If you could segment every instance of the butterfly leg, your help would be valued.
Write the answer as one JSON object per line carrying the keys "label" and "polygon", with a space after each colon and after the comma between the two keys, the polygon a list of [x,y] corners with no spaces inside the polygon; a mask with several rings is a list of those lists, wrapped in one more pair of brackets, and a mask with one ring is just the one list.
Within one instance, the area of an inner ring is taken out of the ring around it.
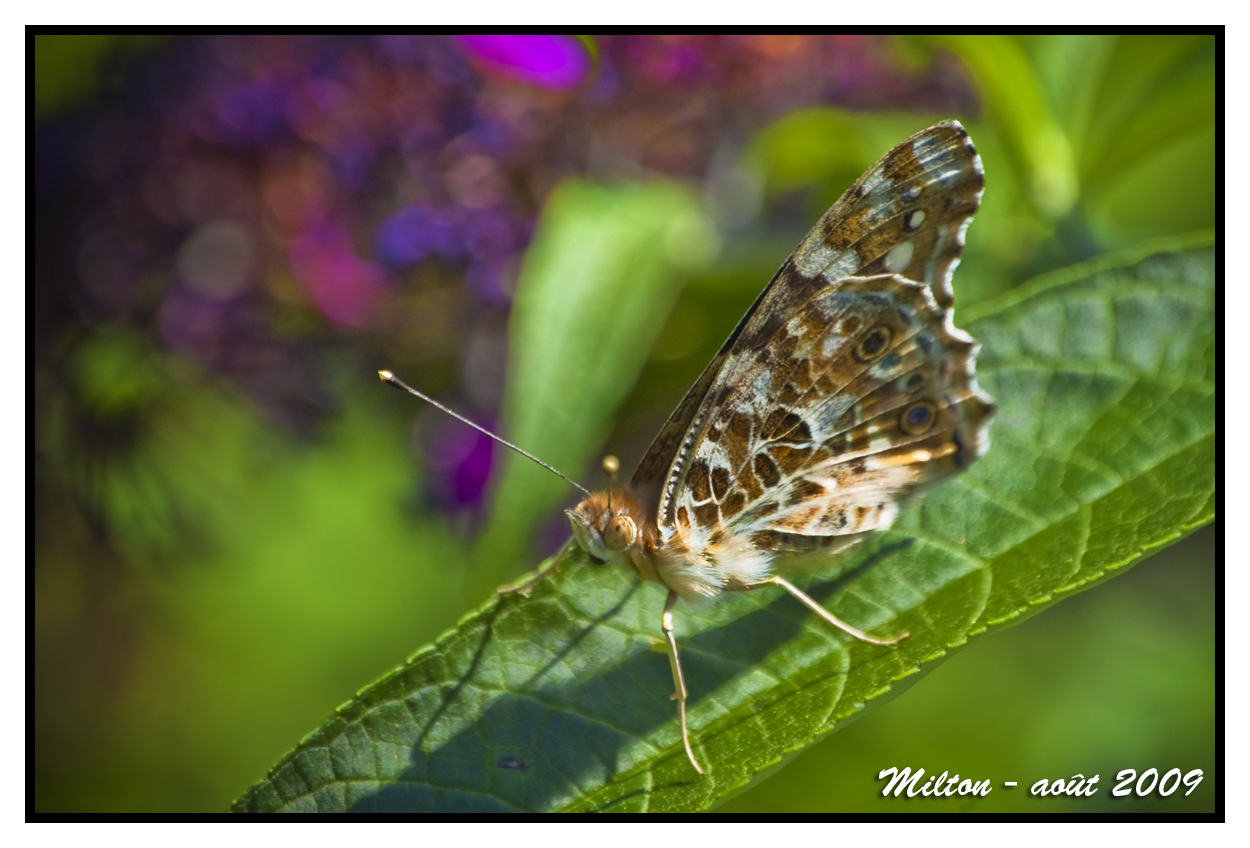
{"label": "butterfly leg", "polygon": [[690,743],[686,720],[687,689],[685,685],[672,625],[672,611],[680,596],[671,590],[666,601],[662,617],[662,629],[665,636],[675,688],[674,698],[677,702],[678,716],[683,744],[690,763],[699,775],[704,773],[693,753]]}
{"label": "butterfly leg", "polygon": [[555,572],[559,566],[559,559],[550,567],[537,572],[530,578],[522,583],[516,585],[499,587],[497,590],[498,594],[527,593],[545,578]]}
{"label": "butterfly leg", "polygon": [[545,569],[541,569],[528,579],[516,585],[499,587],[496,592],[501,595],[520,593],[528,596],[529,591],[544,579],[557,571],[567,555],[572,551],[576,550],[576,545],[571,539],[560,552],[556,554],[550,566]]}
{"label": "butterfly leg", "polygon": [[781,586],[798,600],[833,626],[849,634],[859,640],[876,645],[893,645],[908,637],[909,633],[905,632],[897,636],[883,639],[871,636],[847,624],[836,617],[815,600],[795,586],[781,577],[775,575],[758,583],[751,584],[745,588],[751,589],[770,584]]}

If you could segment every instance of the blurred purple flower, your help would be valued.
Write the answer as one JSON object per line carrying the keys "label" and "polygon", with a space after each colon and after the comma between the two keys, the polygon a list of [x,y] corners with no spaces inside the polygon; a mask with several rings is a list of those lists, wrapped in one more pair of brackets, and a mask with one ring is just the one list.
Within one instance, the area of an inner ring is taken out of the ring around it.
{"label": "blurred purple flower", "polygon": [[639,64],[644,73],[656,80],[666,83],[685,83],[697,81],[709,64],[704,49],[695,39],[684,39],[676,43],[666,43],[662,41],[651,41],[646,44],[648,49]]}
{"label": "blurred purple flower", "polygon": [[491,255],[483,257],[475,257],[470,263],[465,275],[465,280],[470,289],[481,299],[489,303],[504,305],[510,303],[517,262],[513,255]]}
{"label": "blurred purple flower", "polygon": [[289,132],[283,109],[290,81],[271,75],[251,81],[224,85],[211,93],[218,131],[223,142],[242,147],[257,144],[262,145],[272,143]]}
{"label": "blurred purple flower", "polygon": [[[438,500],[447,508],[454,510],[477,509],[482,505],[492,466],[493,442],[489,437],[457,423],[449,423],[442,426],[431,442],[426,452],[430,476],[430,486]],[[489,429],[493,423],[488,420],[481,423]]]}
{"label": "blurred purple flower", "polygon": [[600,62],[596,79],[590,92],[590,100],[595,103],[605,103],[611,100],[619,94],[623,86],[621,76],[615,62],[609,56],[604,56]]}
{"label": "blurred purple flower", "polygon": [[291,264],[295,277],[303,286],[319,310],[339,325],[361,329],[371,322],[382,294],[385,281],[383,272],[376,264],[362,260],[353,253],[347,232],[334,224],[322,223],[307,228],[294,238],[291,249]]}
{"label": "blurred purple flower", "polygon": [[585,48],[575,39],[567,36],[526,34],[528,35],[458,35],[458,41],[466,51],[488,64],[514,77],[546,87],[563,89],[575,86],[583,79],[590,65],[589,57]]}
{"label": "blurred purple flower", "polygon": [[[910,70],[897,62],[887,40],[868,36],[665,36],[615,34],[596,37],[592,46],[556,35],[280,36],[184,37],[127,66],[125,81],[86,116],[43,122],[36,131],[35,224],[40,301],[36,336],[44,352],[107,322],[148,320],[161,285],[167,285],[153,327],[174,349],[232,378],[265,404],[310,427],[333,405],[306,392],[311,380],[291,367],[332,342],[314,329],[322,323],[370,330],[377,340],[446,366],[478,339],[493,336],[509,305],[517,270],[545,199],[560,181],[583,174],[654,173],[696,182],[712,170],[711,160],[731,140],[789,110],[819,104],[870,110],[924,108],[926,112],[973,112],[977,102],[960,69],[939,51],[928,69]],[[489,469],[489,446],[470,433],[445,468],[444,501],[456,507],[478,504]],[[504,354],[466,353],[461,385],[480,410],[498,409]],[[274,298],[288,299],[292,277],[326,319],[298,334],[275,319]],[[383,312],[394,285],[396,313]],[[459,292],[447,284],[463,274]],[[377,225],[377,209],[392,213]]]}
{"label": "blurred purple flower", "polygon": [[479,257],[487,253],[498,256],[511,254],[514,249],[522,247],[529,241],[524,231],[529,228],[527,222],[519,220],[504,210],[496,209],[473,210],[468,214],[464,236],[464,241],[468,254]]}
{"label": "blurred purple flower", "polygon": [[464,238],[455,210],[438,209],[426,203],[405,208],[391,215],[379,227],[375,234],[375,248],[380,259],[393,267],[414,263],[432,254],[449,261],[461,259],[465,254]]}

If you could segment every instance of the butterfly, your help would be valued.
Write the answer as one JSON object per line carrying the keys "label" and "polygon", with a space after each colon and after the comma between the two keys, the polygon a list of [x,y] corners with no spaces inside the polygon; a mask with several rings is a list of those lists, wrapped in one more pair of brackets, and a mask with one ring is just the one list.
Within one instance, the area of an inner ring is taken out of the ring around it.
{"label": "butterfly", "polygon": [[[784,553],[846,550],[894,521],[901,504],[967,467],[987,451],[994,404],[976,383],[974,367],[979,344],[953,324],[951,276],[961,257],[966,229],[979,206],[984,184],[982,165],[968,134],[955,120],[925,128],[896,146],[854,183],[820,220],[778,271],[658,433],[629,483],[593,493],[588,494],[568,515],[577,548],[595,565],[617,565],[668,590],[660,621],[673,675],[681,739],[691,766],[704,774],[693,751],[686,719],[687,691],[673,628],[673,612],[677,601],[778,585],[830,624],[862,641],[887,647],[908,636],[873,637],[840,620],[774,570]],[[526,591],[551,570],[507,591]],[[382,371],[383,379],[434,402]]]}

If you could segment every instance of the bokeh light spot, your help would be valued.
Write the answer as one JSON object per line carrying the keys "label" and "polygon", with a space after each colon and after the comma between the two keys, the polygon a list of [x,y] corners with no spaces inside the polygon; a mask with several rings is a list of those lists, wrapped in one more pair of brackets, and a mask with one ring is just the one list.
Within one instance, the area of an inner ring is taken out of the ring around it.
{"label": "bokeh light spot", "polygon": [[216,221],[202,226],[192,233],[179,249],[176,260],[179,275],[184,283],[204,295],[218,299],[224,299],[240,294],[247,286],[253,261],[254,246],[251,231],[241,223],[230,221]]}
{"label": "bokeh light spot", "polygon": [[570,88],[578,84],[586,74],[590,64],[587,52],[577,40],[568,36],[527,34],[529,35],[464,35],[457,38],[467,52],[487,65],[516,78],[551,88]]}
{"label": "bokeh light spot", "polygon": [[340,325],[355,328],[365,327],[371,322],[384,289],[385,277],[379,266],[361,259],[352,252],[348,234],[339,226],[323,223],[309,227],[294,239],[291,250],[291,263],[294,274],[321,312]]}

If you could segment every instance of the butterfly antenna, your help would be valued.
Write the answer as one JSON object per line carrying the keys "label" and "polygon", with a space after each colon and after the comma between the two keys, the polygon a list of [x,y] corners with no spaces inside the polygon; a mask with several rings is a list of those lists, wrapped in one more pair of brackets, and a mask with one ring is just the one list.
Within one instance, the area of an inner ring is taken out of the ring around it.
{"label": "butterfly antenna", "polygon": [[591,494],[589,490],[558,470],[519,447],[505,440],[457,413],[430,397],[404,383],[391,372],[387,370],[380,370],[378,374],[382,381],[397,389],[403,390],[425,401],[503,445],[528,458],[562,478],[587,495]]}
{"label": "butterfly antenna", "polygon": [[611,490],[616,485],[617,479],[617,475],[620,465],[619,460],[613,455],[604,455],[602,462],[603,471],[610,477],[610,484],[608,488],[608,509],[610,515],[611,513]]}

